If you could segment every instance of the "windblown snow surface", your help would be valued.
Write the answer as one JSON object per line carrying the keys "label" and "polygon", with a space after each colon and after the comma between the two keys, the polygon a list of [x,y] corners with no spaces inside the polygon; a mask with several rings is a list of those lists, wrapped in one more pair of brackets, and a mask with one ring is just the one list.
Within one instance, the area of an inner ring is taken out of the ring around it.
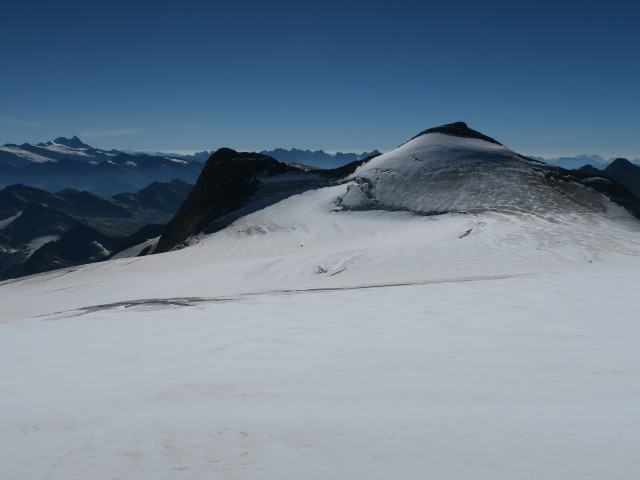
{"label": "windblown snow surface", "polygon": [[501,146],[474,139],[428,133],[362,166],[346,184],[306,192],[241,218],[222,231],[198,239],[185,249],[156,256],[127,258],[0,283],[3,322],[0,326],[0,428],[2,467],[5,478],[38,479],[256,479],[573,479],[596,478],[637,479],[640,475],[640,333],[636,300],[640,261],[640,229],[637,220],[599,194],[579,185],[551,186],[534,165]]}

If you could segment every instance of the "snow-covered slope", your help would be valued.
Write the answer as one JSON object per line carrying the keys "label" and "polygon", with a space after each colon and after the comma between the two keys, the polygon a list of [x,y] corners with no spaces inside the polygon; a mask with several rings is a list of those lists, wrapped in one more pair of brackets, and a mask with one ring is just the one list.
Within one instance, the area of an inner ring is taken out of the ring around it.
{"label": "snow-covered slope", "polygon": [[20,478],[85,478],[92,470],[123,478],[309,478],[367,479],[384,478],[636,478],[640,389],[634,294],[640,271],[640,224],[629,212],[583,182],[557,178],[558,170],[521,157],[500,144],[432,131],[360,167],[343,183],[307,191],[240,218],[221,231],[193,238],[188,248],[148,257],[126,258],[0,283],[3,323],[0,327],[0,375],[5,386],[1,400],[5,469]]}
{"label": "snow-covered slope", "polygon": [[[255,295],[182,307],[179,301],[96,308],[76,317],[63,314],[0,324],[0,433],[3,476],[27,480],[109,478],[130,480],[181,479],[324,479],[372,480],[430,478],[453,480],[484,479],[512,480],[610,478],[630,480],[638,479],[637,445],[640,440],[639,336],[636,303],[639,263],[626,268],[603,268],[528,277],[354,290]],[[74,294],[61,285],[58,295]]]}
{"label": "snow-covered slope", "polygon": [[[85,306],[89,297],[94,304],[147,298],[209,297],[279,290],[358,287],[391,283],[410,283],[504,275],[518,275],[572,268],[640,252],[640,224],[630,213],[600,193],[580,183],[563,181],[547,176],[555,168],[522,158],[502,145],[478,139],[429,132],[357,169],[346,183],[305,192],[241,218],[219,232],[193,241],[194,245],[183,250],[143,258],[123,259],[6,284],[1,290],[10,293],[5,310],[7,316],[37,314]],[[77,295],[61,297],[48,293],[53,284],[71,287]],[[25,304],[18,293],[37,292],[43,302]]]}
{"label": "snow-covered slope", "polygon": [[[480,213],[487,211],[539,214],[547,217],[580,213],[606,212],[612,203],[580,184],[554,181],[548,178],[548,174],[557,170],[544,164],[521,156],[502,145],[475,138],[459,137],[436,132],[419,136],[393,151],[375,158],[361,167],[350,177],[358,182],[353,188],[361,192],[353,192],[342,203],[347,208],[353,208],[377,206],[382,208],[403,209],[421,213],[456,212]],[[365,202],[362,206],[357,203],[358,198]]]}
{"label": "snow-covered slope", "polygon": [[[535,213],[511,214],[493,211],[476,214],[453,213],[434,216],[417,215],[406,211],[373,210],[357,211],[342,210],[337,205],[352,183],[303,193],[237,220],[224,230],[202,238],[190,247],[161,255],[105,262],[72,270],[63,270],[2,285],[4,316],[11,318],[126,300],[184,297],[222,297],[256,292],[355,287],[401,283],[414,283],[496,276],[509,276],[579,268],[640,253],[640,229],[637,221],[619,206],[611,205],[608,214],[571,212],[545,217]],[[38,295],[39,302],[24,302],[24,295]],[[72,289],[73,295],[59,295],[59,288]]]}

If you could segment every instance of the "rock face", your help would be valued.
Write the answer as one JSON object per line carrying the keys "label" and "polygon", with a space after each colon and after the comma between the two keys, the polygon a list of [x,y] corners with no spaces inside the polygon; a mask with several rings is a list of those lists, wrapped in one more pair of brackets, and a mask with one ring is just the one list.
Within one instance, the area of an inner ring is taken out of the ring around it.
{"label": "rock face", "polygon": [[168,223],[155,251],[157,253],[171,250],[183,242],[192,235],[199,232],[214,220],[245,205],[260,188],[261,179],[291,172],[298,172],[299,170],[280,162],[268,156],[256,153],[239,152],[223,147],[210,156],[193,189],[172,220]]}
{"label": "rock face", "polygon": [[463,122],[455,122],[453,123],[443,125],[425,130],[416,135],[412,140],[423,135],[433,133],[440,133],[455,136],[462,137],[475,138],[499,145],[503,145],[500,142],[477,131],[470,128]]}
{"label": "rock face", "polygon": [[608,166],[607,166],[603,173],[609,178],[614,180],[626,186],[636,197],[640,198],[640,167],[631,163],[627,160],[622,158],[618,158]]}
{"label": "rock face", "polygon": [[623,158],[618,158],[604,169],[600,170],[591,165],[587,165],[579,169],[580,172],[585,173],[602,176],[615,181],[627,188],[636,198],[640,199],[640,167]]}

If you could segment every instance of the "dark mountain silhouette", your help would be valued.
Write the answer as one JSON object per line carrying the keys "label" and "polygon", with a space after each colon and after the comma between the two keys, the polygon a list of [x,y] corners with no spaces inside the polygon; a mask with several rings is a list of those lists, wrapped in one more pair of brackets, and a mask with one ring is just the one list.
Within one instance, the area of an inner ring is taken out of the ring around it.
{"label": "dark mountain silhouette", "polygon": [[600,175],[604,176],[603,171],[591,165],[586,165],[580,168],[579,167],[579,171],[590,174],[595,175]]}
{"label": "dark mountain silhouette", "polygon": [[260,153],[274,158],[279,161],[284,162],[313,166],[326,169],[332,169],[381,153],[376,150],[359,154],[338,152],[335,154],[329,154],[322,150],[313,151],[309,150],[303,150],[294,148],[289,150],[278,148],[273,150],[265,150]]}
{"label": "dark mountain silhouette", "polygon": [[66,199],[58,195],[39,189],[18,184],[12,185],[0,190],[0,219],[6,218],[22,210],[31,203],[36,203],[45,204],[57,210],[67,211],[74,208]]}
{"label": "dark mountain silhouette", "polygon": [[21,215],[4,228],[0,230],[0,243],[8,245],[12,247],[16,247],[29,242],[39,237],[55,235],[62,235],[79,220],[63,212],[50,208],[39,203],[29,203],[23,210]]}
{"label": "dark mountain silhouette", "polygon": [[193,189],[174,217],[169,223],[159,242],[156,251],[160,252],[172,249],[193,234],[201,230],[215,219],[245,205],[254,193],[258,191],[261,183],[257,176],[269,177],[290,172],[300,172],[296,169],[265,155],[246,152],[238,152],[223,147],[215,152],[208,160]]}
{"label": "dark mountain silhouette", "polygon": [[76,222],[59,240],[47,243],[36,251],[23,263],[11,266],[5,273],[5,278],[9,278],[44,272],[49,270],[73,266],[100,260],[108,256],[113,248],[122,242],[122,239],[113,238],[81,222]]}
{"label": "dark mountain silhouette", "polygon": [[114,195],[113,199],[121,203],[136,208],[154,209],[172,214],[175,213],[191,190],[193,185],[178,179],[174,179],[167,183],[159,182],[155,182],[135,193],[126,193]]}
{"label": "dark mountain silhouette", "polygon": [[580,168],[580,172],[600,175],[617,182],[623,185],[640,200],[640,167],[623,158],[619,158],[615,160],[604,169],[600,170],[590,165]]}
{"label": "dark mountain silhouette", "polygon": [[615,160],[608,166],[604,169],[604,173],[607,177],[616,181],[626,186],[636,197],[640,198],[640,167],[631,163],[627,159],[619,158]]}
{"label": "dark mountain silhouette", "polygon": [[53,268],[80,264],[103,259],[133,242],[140,242],[160,235],[164,226],[187,196],[193,186],[180,180],[174,180],[168,183],[155,182],[137,193],[118,196],[112,198],[89,192],[66,189],[54,194],[38,189],[21,185],[13,185],[0,191],[0,279],[15,276],[46,271]]}
{"label": "dark mountain silhouette", "polygon": [[107,160],[94,164],[65,159],[54,162],[34,163],[21,167],[13,167],[0,162],[0,187],[18,183],[53,192],[69,188],[77,190],[85,190],[104,195],[111,195],[128,192],[135,192],[155,181],[167,182],[177,178],[193,185],[203,165],[198,162],[164,157],[136,156],[121,153],[111,157]]}
{"label": "dark mountain silhouette", "polygon": [[83,217],[129,218],[133,216],[134,212],[124,206],[119,205],[116,199],[85,191],[79,191],[71,189],[66,189],[57,193],[57,195],[69,201],[73,208],[70,213],[76,216]]}
{"label": "dark mountain silhouette", "polygon": [[97,150],[92,147],[82,142],[77,136],[73,136],[72,138],[60,137],[57,138],[51,142],[49,142],[45,145],[52,145],[57,144],[62,145],[73,148],[80,149],[90,149]]}

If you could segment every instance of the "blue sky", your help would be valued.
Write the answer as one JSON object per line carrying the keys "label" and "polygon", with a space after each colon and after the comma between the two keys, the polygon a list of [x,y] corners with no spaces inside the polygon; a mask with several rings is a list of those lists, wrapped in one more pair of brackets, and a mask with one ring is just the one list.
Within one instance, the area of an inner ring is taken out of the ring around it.
{"label": "blue sky", "polygon": [[61,2],[4,2],[0,8],[0,143],[36,142],[76,134],[89,144],[105,148],[177,151],[210,150],[224,146],[249,150],[294,147],[338,151],[389,150],[426,128],[461,120],[524,154],[552,156],[584,153],[640,158],[640,35],[638,31],[640,7],[630,2],[466,2],[388,2],[222,2],[211,1]]}

